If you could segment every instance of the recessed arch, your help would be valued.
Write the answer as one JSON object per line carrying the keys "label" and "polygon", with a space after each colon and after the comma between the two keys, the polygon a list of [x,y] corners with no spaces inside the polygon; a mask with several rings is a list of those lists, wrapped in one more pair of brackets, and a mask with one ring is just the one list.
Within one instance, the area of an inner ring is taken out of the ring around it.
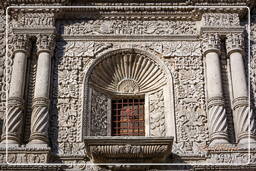
{"label": "recessed arch", "polygon": [[173,83],[172,75],[170,71],[161,59],[149,53],[142,50],[132,48],[134,49],[121,49],[115,50],[108,52],[93,60],[92,64],[83,72],[85,73],[84,78],[83,101],[83,115],[82,119],[83,131],[82,135],[86,136],[90,135],[90,118],[89,114],[90,108],[90,94],[89,92],[90,88],[93,88],[110,95],[110,96],[121,95],[136,95],[149,94],[150,92],[154,92],[160,89],[164,91],[165,104],[166,136],[172,136],[176,137],[176,132],[174,112]]}

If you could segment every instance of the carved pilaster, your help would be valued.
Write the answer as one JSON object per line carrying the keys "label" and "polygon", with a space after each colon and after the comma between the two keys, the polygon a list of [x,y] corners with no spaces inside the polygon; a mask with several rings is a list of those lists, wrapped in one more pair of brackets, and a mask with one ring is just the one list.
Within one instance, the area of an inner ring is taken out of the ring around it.
{"label": "carved pilaster", "polygon": [[7,136],[8,142],[8,143],[12,144],[14,143],[18,143],[20,142],[21,126],[22,128],[23,115],[24,103],[23,99],[17,97],[13,97],[8,99],[8,108],[7,115],[4,121],[3,128],[3,134],[1,139],[2,141],[6,139]]}
{"label": "carved pilaster", "polygon": [[234,52],[239,52],[243,54],[244,40],[243,35],[240,33],[231,33],[226,35],[227,39],[226,40],[226,47],[228,55],[229,55]]}

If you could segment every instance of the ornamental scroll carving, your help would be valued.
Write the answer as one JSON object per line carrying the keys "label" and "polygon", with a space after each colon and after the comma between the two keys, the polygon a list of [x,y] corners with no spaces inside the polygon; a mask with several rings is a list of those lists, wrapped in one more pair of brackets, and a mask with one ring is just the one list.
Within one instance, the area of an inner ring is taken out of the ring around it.
{"label": "ornamental scroll carving", "polygon": [[103,20],[81,19],[75,20],[58,20],[58,30],[60,34],[69,35],[165,35],[184,34],[188,35],[189,34],[196,34],[197,32],[196,26],[196,22],[190,21],[158,21],[152,20],[154,21],[132,20]]}
{"label": "ornamental scroll carving", "polygon": [[108,111],[111,111],[108,101],[109,98],[107,96],[92,89],[91,104],[91,125],[92,123],[90,130],[91,128],[91,132],[92,136],[107,136],[107,129],[108,125],[107,118]]}
{"label": "ornamental scroll carving", "polygon": [[159,90],[161,91],[158,91],[149,95],[149,101],[150,127],[150,136],[157,136],[161,137],[162,136],[166,136],[166,127],[165,122],[166,122],[165,118],[164,105],[164,99],[163,90]]}
{"label": "ornamental scroll carving", "polygon": [[203,69],[203,61],[202,57],[173,57],[175,58],[165,59],[166,63],[174,74],[174,87],[176,116],[177,139],[178,143],[174,144],[173,151],[178,154],[182,154],[201,155],[205,154],[204,149],[208,140],[207,119],[206,114],[204,82]]}
{"label": "ornamental scroll carving", "polygon": [[202,22],[203,26],[214,27],[222,27],[239,26],[240,24],[239,15],[235,13],[205,13],[207,14],[203,14],[202,18]]}

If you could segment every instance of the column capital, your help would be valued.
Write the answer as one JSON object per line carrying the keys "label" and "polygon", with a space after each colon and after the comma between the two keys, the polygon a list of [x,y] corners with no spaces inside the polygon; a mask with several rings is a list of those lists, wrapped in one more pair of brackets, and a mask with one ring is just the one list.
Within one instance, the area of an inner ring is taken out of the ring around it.
{"label": "column capital", "polygon": [[234,52],[238,52],[243,53],[244,42],[244,38],[242,33],[230,33],[226,35],[226,44],[227,54],[229,55]]}
{"label": "column capital", "polygon": [[52,53],[55,47],[55,35],[53,34],[39,34],[35,37],[37,37],[36,46],[37,44],[37,53],[39,53],[43,51],[47,52]]}
{"label": "column capital", "polygon": [[205,33],[202,35],[203,41],[202,39],[203,45],[202,43],[203,54],[205,55],[210,52],[215,52],[219,54],[220,52],[220,38],[218,34],[219,33]]}
{"label": "column capital", "polygon": [[31,43],[29,41],[29,36],[26,34],[15,34],[14,37],[14,52],[16,52],[20,51],[25,53],[29,53],[29,51],[31,47]]}

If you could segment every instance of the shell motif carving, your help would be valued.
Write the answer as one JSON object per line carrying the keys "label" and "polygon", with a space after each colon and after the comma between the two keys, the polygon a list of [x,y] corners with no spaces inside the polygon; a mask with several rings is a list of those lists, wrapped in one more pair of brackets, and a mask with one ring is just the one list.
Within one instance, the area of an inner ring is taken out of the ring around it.
{"label": "shell motif carving", "polygon": [[103,60],[99,63],[97,65],[92,73],[90,79],[90,83],[95,89],[99,89],[112,94],[144,94],[147,92],[158,89],[160,87],[166,84],[166,79],[165,75],[163,71],[157,63],[151,59],[141,54],[137,54],[130,52],[125,52],[127,53],[116,54]]}

